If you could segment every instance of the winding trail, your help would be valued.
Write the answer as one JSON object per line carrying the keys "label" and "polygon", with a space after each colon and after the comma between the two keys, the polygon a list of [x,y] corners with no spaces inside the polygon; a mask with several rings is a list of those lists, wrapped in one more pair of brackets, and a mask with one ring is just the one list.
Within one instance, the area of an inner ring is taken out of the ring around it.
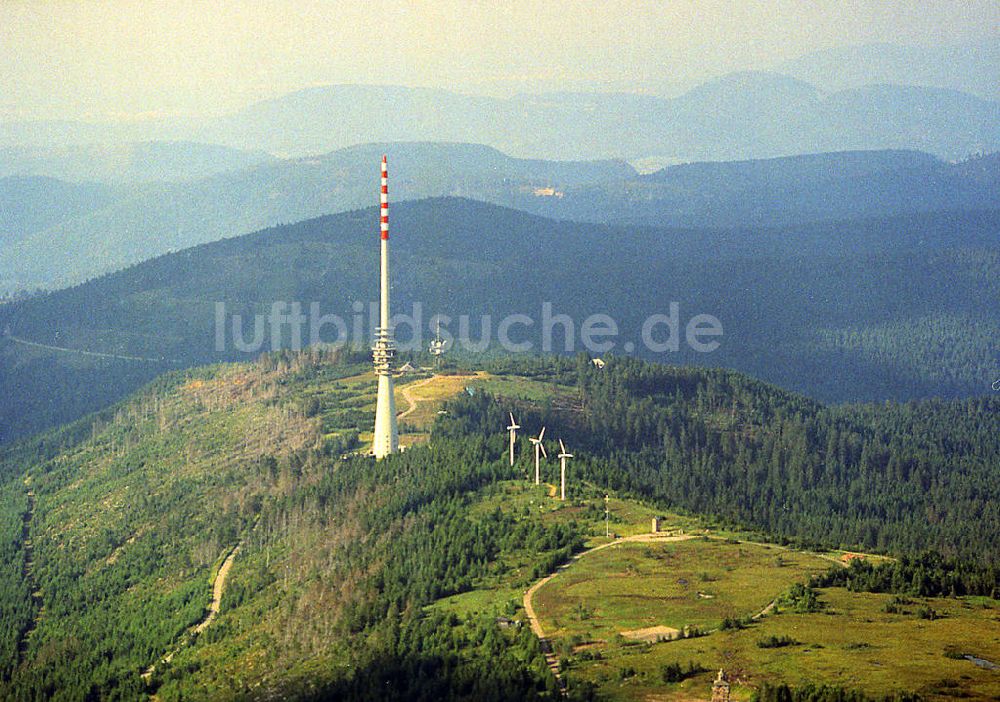
{"label": "winding trail", "polygon": [[[671,535],[667,533],[644,533],[610,541],[580,552],[561,565],[552,573],[533,584],[525,593],[523,600],[524,609],[532,631],[539,640],[548,665],[565,696],[565,682],[560,673],[558,658],[552,649],[551,641],[543,629],[533,606],[533,598],[538,590],[583,557],[606,548],[626,543],[645,542],[678,542],[703,537],[695,534]],[[760,611],[752,616],[752,620],[756,621],[770,614],[777,605],[777,599],[770,602]],[[746,543],[770,547],[782,550],[792,550],[788,547],[751,541],[742,541]],[[842,566],[846,565],[837,558],[824,554],[813,554]],[[725,537],[709,535],[709,539],[724,540]],[[717,630],[711,630],[704,633],[713,633]],[[553,490],[555,486],[549,485]]]}
{"label": "winding trail", "polygon": [[13,342],[23,345],[36,348],[91,357],[123,360],[154,363],[165,363],[178,364],[182,362],[175,359],[158,358],[154,358],[90,351],[66,347],[62,347],[34,342],[11,335],[4,334],[4,338],[8,339]]}
{"label": "winding trail", "polygon": [[193,630],[193,634],[198,634],[205,630],[217,616],[221,606],[221,601],[224,594],[228,575],[235,558],[241,547],[242,543],[236,545],[228,555],[221,565],[215,578],[213,586],[213,598],[209,606],[209,610],[203,621],[196,626]]}
{"label": "winding trail", "polygon": [[697,538],[693,535],[678,535],[646,533],[617,539],[596,546],[579,553],[570,558],[567,562],[557,567],[555,571],[532,585],[525,593],[523,600],[523,605],[532,631],[539,640],[548,665],[565,696],[565,682],[561,675],[559,668],[558,658],[553,651],[550,640],[546,635],[533,606],[533,597],[540,588],[585,556],[607,548],[625,543],[642,542],[677,542]]}
{"label": "winding trail", "polygon": [[412,391],[430,383],[440,376],[434,374],[429,377],[415,383],[404,385],[400,387],[400,393],[403,399],[405,399],[409,406],[405,411],[397,414],[397,421],[403,419],[413,413],[417,408],[419,401],[412,396]]}
{"label": "winding trail", "polygon": [[[213,582],[213,596],[205,616],[198,624],[189,630],[190,636],[196,636],[208,628],[217,616],[220,610],[222,598],[225,592],[227,578],[236,556],[242,547],[242,540],[228,554],[220,566]],[[142,675],[143,680],[149,681],[159,663],[169,663],[184,644],[183,640],[159,661],[150,666]]]}

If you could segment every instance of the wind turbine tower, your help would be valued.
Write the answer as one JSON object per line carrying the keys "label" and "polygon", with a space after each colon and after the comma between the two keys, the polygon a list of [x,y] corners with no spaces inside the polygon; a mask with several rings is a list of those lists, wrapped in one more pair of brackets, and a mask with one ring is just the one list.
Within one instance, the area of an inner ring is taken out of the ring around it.
{"label": "wind turbine tower", "polygon": [[535,484],[540,485],[540,456],[548,457],[542,441],[545,430],[544,426],[537,438],[530,438],[531,443],[534,445],[535,449],[534,453],[535,467]]}
{"label": "wind turbine tower", "polygon": [[568,453],[562,440],[560,438],[559,442],[561,451],[558,457],[560,459],[561,467],[561,500],[565,502],[566,496],[566,460],[573,457],[573,454]]}
{"label": "wind turbine tower", "polygon": [[388,211],[387,157],[383,156],[381,164],[380,227],[381,250],[380,265],[380,325],[376,330],[373,352],[374,369],[378,379],[377,400],[373,441],[373,453],[377,460],[398,451],[398,433],[394,395],[394,387],[391,367],[395,346],[390,325],[389,304],[389,285],[388,242],[389,238]]}
{"label": "wind turbine tower", "polygon": [[509,413],[511,424],[507,428],[510,434],[509,453],[510,466],[514,467],[514,455],[517,430],[521,428],[516,422],[512,413]]}

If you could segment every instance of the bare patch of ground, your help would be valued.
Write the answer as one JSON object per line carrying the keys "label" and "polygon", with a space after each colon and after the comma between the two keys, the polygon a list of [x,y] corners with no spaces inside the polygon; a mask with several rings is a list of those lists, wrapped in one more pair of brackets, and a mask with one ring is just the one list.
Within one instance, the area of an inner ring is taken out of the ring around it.
{"label": "bare patch of ground", "polygon": [[633,630],[619,632],[624,638],[632,640],[654,643],[667,640],[671,640],[680,636],[681,632],[675,628],[660,625],[656,626]]}

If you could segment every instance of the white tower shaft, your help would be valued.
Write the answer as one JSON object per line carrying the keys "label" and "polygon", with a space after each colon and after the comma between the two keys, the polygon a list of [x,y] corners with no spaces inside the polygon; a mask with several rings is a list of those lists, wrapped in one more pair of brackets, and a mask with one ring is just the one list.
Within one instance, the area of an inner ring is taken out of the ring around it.
{"label": "white tower shaft", "polygon": [[510,424],[507,428],[509,435],[509,458],[510,466],[513,467],[515,463],[515,456],[514,456],[516,441],[516,431],[521,428],[516,422],[511,411],[509,414],[510,420]]}
{"label": "white tower shaft", "polygon": [[566,456],[560,456],[561,468],[561,500],[565,502],[566,496]]}
{"label": "white tower shaft", "polygon": [[375,372],[378,377],[377,401],[373,442],[373,453],[377,459],[398,451],[398,435],[391,364],[394,353],[394,344],[390,327],[388,243],[389,236],[388,219],[388,197],[387,158],[383,156],[381,168],[380,221],[380,325],[376,332],[373,354]]}
{"label": "white tower shaft", "polygon": [[388,249],[388,210],[387,187],[387,165],[384,160],[382,166],[381,188],[380,227],[380,329],[389,330],[390,309],[389,302],[390,293],[389,280]]}
{"label": "white tower shaft", "polygon": [[535,484],[538,485],[540,484],[540,465],[541,443],[537,442],[535,445]]}
{"label": "white tower shaft", "polygon": [[561,484],[561,500],[565,502],[566,496],[566,460],[573,457],[573,454],[569,454],[561,438],[559,441],[561,451],[559,455],[560,462]]}

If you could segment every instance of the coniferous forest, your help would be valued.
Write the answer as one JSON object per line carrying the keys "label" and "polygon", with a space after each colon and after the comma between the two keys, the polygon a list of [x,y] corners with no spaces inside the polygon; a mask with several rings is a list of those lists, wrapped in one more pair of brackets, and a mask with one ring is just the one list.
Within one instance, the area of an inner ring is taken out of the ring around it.
{"label": "coniferous forest", "polygon": [[[554,435],[572,436],[575,447],[588,455],[579,467],[595,483],[630,492],[673,507],[757,529],[775,538],[830,547],[853,547],[915,556],[927,550],[975,562],[992,563],[1000,556],[1000,504],[993,498],[1000,493],[1000,400],[990,397],[950,401],[938,400],[828,407],[735,372],[666,366],[619,358],[598,370],[583,355],[574,362],[554,361],[560,378],[576,377],[583,406],[576,412],[535,412],[525,407],[525,422],[549,426]],[[475,431],[486,434],[501,425],[504,409],[484,397],[462,397],[442,431]]]}

